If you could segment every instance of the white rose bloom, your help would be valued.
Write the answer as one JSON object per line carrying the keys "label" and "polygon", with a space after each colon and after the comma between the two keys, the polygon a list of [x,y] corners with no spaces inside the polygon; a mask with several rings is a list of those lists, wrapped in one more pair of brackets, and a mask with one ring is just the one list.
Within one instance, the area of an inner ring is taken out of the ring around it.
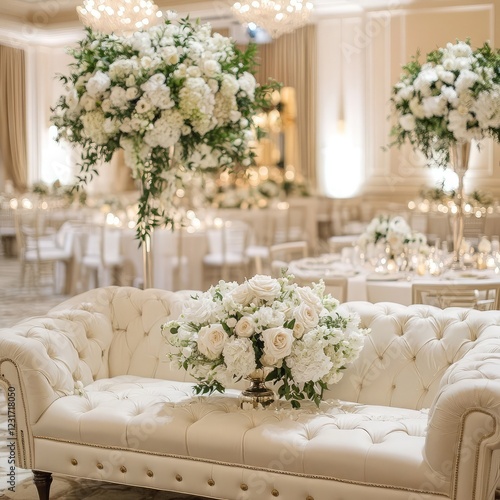
{"label": "white rose bloom", "polygon": [[400,89],[397,94],[401,100],[410,100],[414,95],[414,87],[410,85]]}
{"label": "white rose bloom", "polygon": [[197,66],[189,66],[186,71],[187,76],[191,78],[200,78],[202,77],[202,73],[201,69]]}
{"label": "white rose bloom", "polygon": [[132,86],[128,88],[127,88],[126,92],[126,96],[125,94],[127,100],[133,100],[138,97],[139,93],[138,88],[133,86]]}
{"label": "white rose bloom", "polygon": [[454,105],[457,99],[457,95],[456,91],[453,87],[447,86],[443,86],[441,89],[441,95],[449,102]]}
{"label": "white rose bloom", "polygon": [[234,301],[240,304],[248,304],[252,298],[252,293],[248,286],[246,282],[244,282],[233,289],[230,293]]}
{"label": "white rose bloom", "polygon": [[173,46],[165,46],[167,47],[163,47],[160,51],[160,55],[165,62],[169,65],[174,65],[178,63],[179,61],[179,55],[176,48]]}
{"label": "white rose bloom", "polygon": [[441,67],[441,69],[437,70],[438,78],[443,82],[448,85],[450,85],[454,83],[455,79],[455,75],[454,73],[450,71],[446,71],[445,69]]}
{"label": "white rose bloom", "polygon": [[271,356],[279,360],[284,358],[290,354],[291,352],[294,339],[292,330],[282,327],[268,328],[262,332],[262,337],[264,341],[264,354]]}
{"label": "white rose bloom", "polygon": [[303,325],[305,329],[309,330],[317,326],[319,320],[319,316],[317,311],[305,302],[301,302],[297,308],[295,308],[293,315],[297,322]]}
{"label": "white rose bloom", "polygon": [[216,323],[208,326],[202,327],[198,333],[197,343],[199,351],[209,359],[213,360],[218,358],[222,352],[228,338],[228,336],[221,324]]}
{"label": "white rose bloom", "polygon": [[458,94],[466,90],[470,89],[479,78],[479,75],[471,71],[466,69],[461,71],[458,77],[455,82],[455,88]]}
{"label": "white rose bloom", "polygon": [[267,301],[271,301],[275,299],[279,294],[281,290],[280,283],[275,279],[265,275],[256,275],[249,280],[247,285],[249,289],[256,298],[262,300]]}
{"label": "white rose bloom", "polygon": [[207,322],[211,319],[213,310],[214,308],[214,304],[210,298],[205,295],[203,295],[197,299],[191,299],[184,304],[182,311],[182,316],[183,320],[189,323],[195,323],[202,324]]}
{"label": "white rose bloom", "polygon": [[321,300],[313,291],[310,287],[301,287],[297,288],[296,292],[298,296],[300,301],[304,303],[313,309],[319,314],[322,311],[323,307]]}
{"label": "white rose bloom", "polygon": [[255,330],[254,325],[253,318],[246,316],[242,316],[238,321],[235,327],[235,333],[240,337],[245,337],[247,338],[252,336]]}
{"label": "white rose bloom", "polygon": [[194,336],[194,332],[190,329],[188,328],[184,325],[180,325],[177,332],[177,336],[180,341],[184,341],[192,339]]}
{"label": "white rose bloom", "polygon": [[111,85],[111,81],[108,75],[98,70],[88,81],[86,85],[86,89],[88,94],[92,97],[96,98],[103,94]]}
{"label": "white rose bloom", "polygon": [[413,131],[416,125],[415,117],[411,114],[409,113],[402,115],[399,119],[399,123],[403,129],[407,131]]}
{"label": "white rose bloom", "polygon": [[207,77],[212,78],[219,74],[221,71],[221,67],[219,63],[215,60],[211,59],[203,61],[203,72]]}
{"label": "white rose bloom", "polygon": [[282,363],[282,360],[279,360],[272,356],[267,354],[264,354],[260,359],[260,363],[265,367],[275,367],[273,366],[281,367]]}

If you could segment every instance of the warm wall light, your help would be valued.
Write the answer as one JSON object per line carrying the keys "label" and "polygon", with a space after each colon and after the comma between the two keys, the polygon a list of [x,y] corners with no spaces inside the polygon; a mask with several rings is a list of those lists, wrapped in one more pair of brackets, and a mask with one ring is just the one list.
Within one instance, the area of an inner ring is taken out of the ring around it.
{"label": "warm wall light", "polygon": [[289,33],[307,24],[311,13],[314,7],[312,2],[305,0],[239,0],[233,4],[232,11],[236,18],[242,23],[253,23],[266,31],[275,39],[286,33]]}
{"label": "warm wall light", "polygon": [[82,23],[94,30],[104,33],[128,33],[140,30],[157,24],[162,19],[162,13],[154,2],[150,0],[83,0],[83,5],[76,8],[79,17]]}

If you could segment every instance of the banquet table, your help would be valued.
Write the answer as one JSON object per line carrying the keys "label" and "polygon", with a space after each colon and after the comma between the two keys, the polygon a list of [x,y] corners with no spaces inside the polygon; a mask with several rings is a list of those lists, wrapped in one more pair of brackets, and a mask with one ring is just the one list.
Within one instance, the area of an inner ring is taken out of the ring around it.
{"label": "banquet table", "polygon": [[392,302],[407,305],[412,304],[412,283],[442,283],[443,287],[452,287],[456,284],[500,284],[500,274],[492,270],[453,271],[445,272],[439,276],[421,275],[410,273],[396,273],[390,274],[376,273],[359,265],[340,261],[339,255],[327,255],[316,258],[307,258],[289,262],[288,271],[301,280],[307,279],[316,282],[323,278],[330,277],[348,277],[347,301]]}
{"label": "banquet table", "polygon": [[[153,262],[153,287],[167,290],[186,289],[203,290],[203,257],[207,250],[206,236],[204,231],[195,231],[191,233],[183,230],[156,229],[153,234],[152,256]],[[124,268],[121,279],[131,285],[142,284],[143,276],[143,252],[136,237],[135,229],[123,229],[121,249],[124,257]],[[183,239],[179,247],[179,238]],[[177,274],[177,266],[181,267]],[[177,253],[180,248],[181,256]]]}

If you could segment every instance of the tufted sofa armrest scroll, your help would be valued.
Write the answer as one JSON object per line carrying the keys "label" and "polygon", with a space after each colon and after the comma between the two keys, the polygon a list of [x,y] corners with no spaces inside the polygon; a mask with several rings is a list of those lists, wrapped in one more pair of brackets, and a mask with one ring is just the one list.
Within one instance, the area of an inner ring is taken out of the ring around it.
{"label": "tufted sofa armrest scroll", "polygon": [[[486,491],[493,492],[496,484],[488,484],[483,478],[489,477],[493,451],[499,454],[500,427],[500,326],[491,326],[482,335],[482,340],[461,359],[450,366],[443,376],[438,392],[430,409],[427,435],[424,450],[425,459],[437,475],[445,479],[451,480],[452,498],[486,498]],[[479,449],[486,448],[491,451],[486,454],[479,454]],[[477,456],[489,457],[486,461],[478,462]],[[462,496],[466,491],[468,496]]]}

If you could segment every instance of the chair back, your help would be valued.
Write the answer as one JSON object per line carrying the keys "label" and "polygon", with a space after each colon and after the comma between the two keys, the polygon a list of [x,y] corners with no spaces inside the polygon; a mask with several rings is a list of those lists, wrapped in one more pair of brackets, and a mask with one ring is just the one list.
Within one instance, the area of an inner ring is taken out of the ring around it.
{"label": "chair back", "polygon": [[248,224],[242,221],[236,220],[226,220],[218,227],[212,227],[207,230],[208,246],[208,250],[210,254],[216,254],[221,256],[223,260],[227,260],[231,256],[244,256],[250,235],[250,229]]}
{"label": "chair back", "polygon": [[472,308],[482,310],[500,310],[500,284],[496,284],[472,282],[470,283],[455,283],[448,285],[441,283],[414,283],[412,286],[412,304],[424,304],[436,306],[443,309],[449,307],[459,307]]}
{"label": "chair back", "polygon": [[272,245],[269,250],[269,254],[271,262],[276,260],[280,260],[288,263],[288,262],[302,258],[308,257],[308,245],[307,241],[295,241],[293,242],[286,242]]}
{"label": "chair back", "polygon": [[308,234],[307,229],[307,211],[301,206],[290,205],[285,210],[277,210],[272,220],[273,222],[271,226],[272,235],[271,244],[277,244],[295,241],[300,241],[306,239]]}

